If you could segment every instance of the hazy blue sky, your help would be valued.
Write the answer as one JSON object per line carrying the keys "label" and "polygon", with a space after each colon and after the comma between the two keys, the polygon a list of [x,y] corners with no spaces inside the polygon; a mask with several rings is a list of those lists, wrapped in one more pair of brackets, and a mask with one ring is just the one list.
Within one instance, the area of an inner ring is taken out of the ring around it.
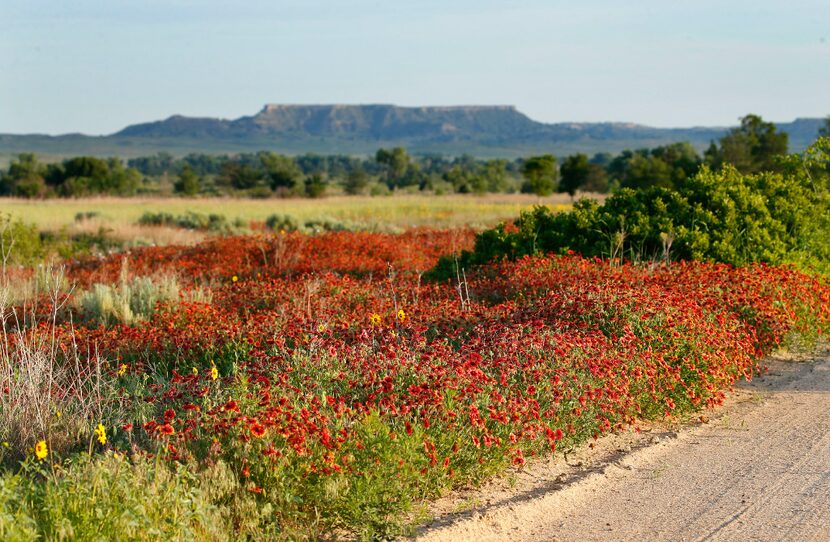
{"label": "hazy blue sky", "polygon": [[403,105],[511,104],[540,121],[629,121],[659,126],[728,125],[750,111],[776,121],[830,114],[830,0],[644,0],[549,0],[383,0],[167,0],[0,0],[0,133],[111,133],[131,123],[159,119],[175,114],[232,118],[256,112],[264,103],[393,103]]}

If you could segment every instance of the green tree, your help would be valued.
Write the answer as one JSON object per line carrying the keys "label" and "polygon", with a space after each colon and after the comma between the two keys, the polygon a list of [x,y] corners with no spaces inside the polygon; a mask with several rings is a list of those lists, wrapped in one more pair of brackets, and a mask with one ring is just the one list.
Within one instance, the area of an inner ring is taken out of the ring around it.
{"label": "green tree", "polygon": [[644,188],[653,186],[666,187],[672,187],[672,169],[666,162],[654,156],[643,153],[638,153],[633,155],[628,164],[624,175],[621,181],[622,188]]}
{"label": "green tree", "polygon": [[403,186],[405,177],[411,165],[411,159],[406,150],[402,147],[396,147],[389,150],[382,148],[377,151],[375,159],[380,164],[385,166],[386,182],[390,189],[396,186]]}
{"label": "green tree", "polygon": [[16,159],[11,162],[6,173],[2,175],[2,181],[0,181],[0,190],[3,194],[31,198],[44,196],[48,190],[44,178],[48,168],[39,162],[33,153],[23,153],[18,155]]}
{"label": "green tree", "polygon": [[108,162],[105,160],[90,156],[80,156],[64,161],[63,165],[64,175],[66,179],[75,177],[99,180],[108,176],[110,169]]}
{"label": "green tree", "polygon": [[598,164],[590,163],[589,168],[588,175],[581,189],[587,192],[602,193],[607,193],[609,190],[609,182],[607,173],[605,168]]}
{"label": "green tree", "polygon": [[508,179],[507,168],[508,162],[503,159],[493,159],[486,162],[483,169],[483,175],[487,188],[487,192],[505,192],[508,188],[509,184]]}
{"label": "green tree", "polygon": [[324,195],[327,187],[324,179],[318,174],[314,174],[307,177],[304,183],[305,191],[305,195],[312,198],[319,198]]}
{"label": "green tree", "polygon": [[97,193],[102,193],[122,195],[127,196],[134,195],[141,181],[141,175],[135,168],[125,168],[123,162],[117,158],[110,158],[107,162],[108,173],[102,178],[97,178],[92,185],[92,190]]}
{"label": "green tree", "polygon": [[460,193],[483,193],[487,191],[487,183],[485,178],[479,175],[472,169],[459,164],[454,166],[443,175],[443,179],[452,185],[455,192]]}
{"label": "green tree", "polygon": [[369,184],[369,176],[362,167],[359,166],[349,172],[344,184],[344,191],[350,195],[357,195],[363,193]]}
{"label": "green tree", "polygon": [[188,196],[195,196],[200,191],[201,180],[190,165],[186,164],[180,172],[177,180],[174,184],[174,188],[175,192]]}
{"label": "green tree", "polygon": [[570,156],[565,159],[560,168],[561,178],[558,188],[558,192],[568,193],[572,199],[580,188],[581,189],[587,180],[591,170],[587,155],[579,153]]}
{"label": "green tree", "polygon": [[787,154],[788,144],[788,134],[784,132],[778,132],[774,123],[766,122],[758,115],[750,114],[741,119],[741,125],[731,130],[719,140],[718,146],[712,143],[705,153],[706,162],[713,168],[719,168],[726,164],[731,164],[742,173],[755,173],[763,171],[780,171],[779,157]]}
{"label": "green tree", "polygon": [[301,184],[303,176],[303,172],[297,164],[292,158],[271,152],[260,153],[260,160],[273,190],[286,189],[294,189]]}
{"label": "green tree", "polygon": [[670,168],[671,181],[673,186],[677,186],[682,182],[696,174],[702,163],[701,158],[695,148],[689,142],[679,142],[651,149],[650,154],[666,163]]}
{"label": "green tree", "polygon": [[523,163],[521,171],[525,181],[522,187],[523,192],[531,193],[543,196],[549,195],[555,191],[557,187],[559,173],[556,162],[556,157],[550,154],[545,155],[530,157]]}
{"label": "green tree", "polygon": [[221,185],[242,190],[254,188],[261,184],[264,180],[264,175],[263,171],[235,160],[231,160],[222,165],[217,182]]}

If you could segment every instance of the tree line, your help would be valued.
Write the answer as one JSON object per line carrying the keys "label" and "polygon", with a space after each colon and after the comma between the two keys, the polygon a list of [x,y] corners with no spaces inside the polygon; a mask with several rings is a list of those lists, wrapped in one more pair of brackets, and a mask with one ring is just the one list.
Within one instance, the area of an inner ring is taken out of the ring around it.
{"label": "tree line", "polygon": [[[750,114],[701,155],[688,143],[680,142],[649,149],[627,150],[618,154],[600,153],[590,156],[579,152],[559,159],[551,153],[512,160],[496,159],[482,160],[471,156],[411,155],[402,147],[380,149],[371,157],[307,154],[291,157],[268,151],[230,155],[189,154],[179,158],[165,152],[123,161],[116,158],[103,159],[89,156],[74,157],[58,163],[44,163],[31,153],[18,155],[0,177],[0,194],[27,198],[72,197],[101,194],[122,195],[175,193],[184,196],[232,194],[253,197],[319,197],[331,193],[380,195],[397,191],[443,193],[474,193],[525,192],[544,196],[556,192],[574,195],[578,192],[613,193],[622,188],[675,187],[695,175],[703,164],[715,170],[729,163],[742,173],[781,170],[780,158],[788,153],[788,135],[758,116]],[[819,135],[830,135],[829,116]]]}

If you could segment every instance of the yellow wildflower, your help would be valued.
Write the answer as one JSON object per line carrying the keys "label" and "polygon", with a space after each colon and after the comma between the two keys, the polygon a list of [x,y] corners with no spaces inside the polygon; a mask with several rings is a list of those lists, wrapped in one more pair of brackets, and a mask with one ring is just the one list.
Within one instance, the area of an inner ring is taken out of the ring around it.
{"label": "yellow wildflower", "polygon": [[397,319],[402,323],[404,322],[406,318],[406,314],[404,310],[402,309],[400,309],[397,314]]}
{"label": "yellow wildflower", "polygon": [[196,376],[200,373],[199,372],[198,368],[194,366],[193,368],[192,366],[192,373],[195,377]]}
{"label": "yellow wildflower", "polygon": [[63,415],[62,414],[61,410],[56,410],[55,414],[57,418],[59,418]]}
{"label": "yellow wildflower", "polygon": [[378,313],[373,313],[370,318],[370,324],[374,327],[379,326],[381,323],[381,317]]}
{"label": "yellow wildflower", "polygon": [[106,431],[105,427],[100,422],[94,431],[98,440],[102,445],[106,444],[107,440]]}
{"label": "yellow wildflower", "polygon": [[121,376],[125,375],[127,371],[128,367],[128,365],[126,364],[121,364],[119,368],[118,375]]}
{"label": "yellow wildflower", "polygon": [[48,454],[48,448],[45,440],[41,440],[36,443],[35,449],[35,455],[40,461],[46,458]]}
{"label": "yellow wildflower", "polygon": [[231,282],[235,282],[234,283],[238,281],[238,277],[237,275],[233,275],[231,280],[233,281]]}
{"label": "yellow wildflower", "polygon": [[322,323],[318,325],[317,331],[321,333],[326,331],[327,327],[325,323]]}
{"label": "yellow wildflower", "polygon": [[211,369],[211,372],[210,372],[212,380],[216,380],[218,378],[219,374],[218,370],[214,365]]}

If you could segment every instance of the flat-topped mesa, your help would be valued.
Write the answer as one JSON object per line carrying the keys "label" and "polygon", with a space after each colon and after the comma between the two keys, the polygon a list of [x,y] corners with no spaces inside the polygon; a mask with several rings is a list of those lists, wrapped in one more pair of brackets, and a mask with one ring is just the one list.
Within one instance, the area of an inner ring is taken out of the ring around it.
{"label": "flat-topped mesa", "polygon": [[471,112],[498,111],[517,112],[516,106],[512,105],[463,105],[441,106],[401,106],[393,104],[385,104],[381,103],[371,104],[292,104],[270,103],[264,105],[258,114],[266,114],[279,111],[316,110],[356,110],[379,109],[426,112]]}
{"label": "flat-topped mesa", "polygon": [[502,138],[518,134],[527,134],[539,129],[541,125],[530,119],[511,105],[494,105],[424,106],[407,107],[388,104],[266,104],[255,116],[239,119],[238,125],[247,125],[250,130],[263,134],[279,133],[299,136],[361,138],[373,141],[408,141],[414,139],[455,140],[459,139]]}
{"label": "flat-topped mesa", "polygon": [[[727,127],[657,128],[630,122],[572,122],[544,123],[533,120],[512,105],[448,105],[402,106],[387,103],[353,104],[336,103],[328,104],[266,103],[257,113],[233,119],[175,116],[162,120],[129,126],[113,136],[140,140],[140,145],[164,148],[183,141],[189,148],[228,151],[274,149],[292,152],[371,153],[383,146],[403,146],[414,152],[490,155],[495,156],[523,156],[532,153],[570,154],[576,152],[619,152],[625,149],[654,147],[680,141],[688,141],[701,151],[728,131]],[[802,150],[815,140],[825,119],[800,119],[777,126],[789,133],[791,150]],[[29,149],[28,143],[23,139],[18,148]],[[7,137],[2,143],[8,148],[10,141]],[[63,150],[59,141],[53,147]]]}

